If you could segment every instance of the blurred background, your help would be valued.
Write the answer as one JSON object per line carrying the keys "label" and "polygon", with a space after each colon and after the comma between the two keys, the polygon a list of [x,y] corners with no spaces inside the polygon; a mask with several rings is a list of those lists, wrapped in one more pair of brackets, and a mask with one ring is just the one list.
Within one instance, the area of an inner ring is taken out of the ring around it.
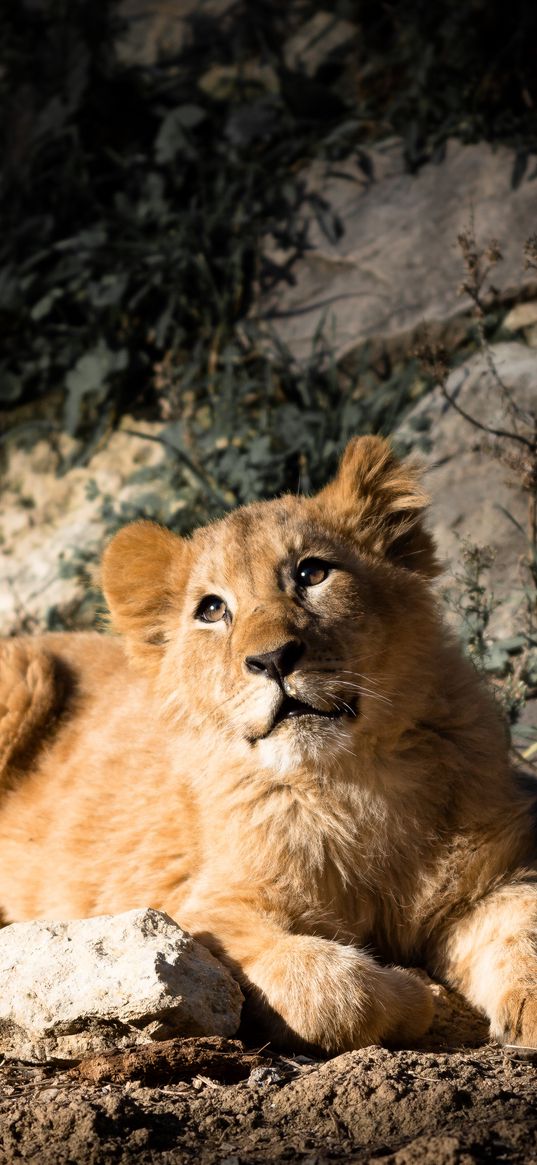
{"label": "blurred background", "polygon": [[[518,666],[536,647],[518,613],[537,577],[530,572],[532,468],[510,464],[517,482],[505,484],[505,461],[537,451],[508,442],[502,471],[481,446],[477,467],[466,460],[478,444],[471,426],[451,431],[446,395],[471,390],[479,416],[489,427],[500,406],[504,427],[530,425],[537,342],[537,7],[534,0],[383,3],[357,0],[35,0],[4,0],[1,43],[0,299],[1,631],[94,625],[99,606],[93,568],[105,539],[124,521],[146,515],[185,532],[234,505],[286,489],[310,491],[327,480],[348,437],[361,432],[391,433],[400,452],[416,449],[436,467],[437,530],[443,552],[452,556],[458,536],[479,533],[492,548],[488,557],[466,559],[462,604],[466,641],[504,681],[533,690],[537,675]],[[476,359],[518,384],[526,420],[510,415],[498,384],[482,398]],[[498,535],[491,493],[512,518]],[[526,556],[526,581],[506,569]],[[475,615],[475,586],[491,598]],[[496,569],[494,597],[482,578]],[[483,497],[468,493],[472,472]],[[503,646],[524,635],[524,648]]]}

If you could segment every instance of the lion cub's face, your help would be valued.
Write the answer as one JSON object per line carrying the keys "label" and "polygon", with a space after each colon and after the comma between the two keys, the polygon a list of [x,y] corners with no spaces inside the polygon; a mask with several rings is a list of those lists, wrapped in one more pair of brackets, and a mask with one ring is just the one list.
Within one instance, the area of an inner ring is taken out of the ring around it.
{"label": "lion cub's face", "polygon": [[263,758],[278,758],[292,746],[295,754],[337,747],[349,738],[350,723],[355,719],[364,682],[360,661],[366,642],[379,648],[383,630],[366,623],[366,611],[373,612],[370,581],[359,558],[308,500],[287,498],[242,509],[215,526],[198,532],[192,543],[195,559],[186,587],[175,644],[170,640],[164,672],[170,680],[187,666],[190,710],[213,721],[223,731],[243,740]]}
{"label": "lion cub's face", "polygon": [[256,754],[260,763],[282,768],[310,758],[329,761],[351,748],[355,733],[372,730],[393,713],[409,651],[415,655],[428,601],[421,575],[435,573],[430,541],[417,519],[425,500],[411,468],[398,466],[384,440],[366,437],[349,445],[337,478],[315,498],[286,497],[245,507],[183,541],[146,522],[122,530],[107,550],[103,566],[104,585],[115,622],[130,638],[132,653],[158,674],[158,685],[169,712],[235,741]]}

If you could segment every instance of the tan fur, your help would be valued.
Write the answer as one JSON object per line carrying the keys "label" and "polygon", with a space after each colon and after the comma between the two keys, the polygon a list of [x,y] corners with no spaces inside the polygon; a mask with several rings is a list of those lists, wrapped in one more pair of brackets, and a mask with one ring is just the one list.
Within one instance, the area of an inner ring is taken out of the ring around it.
{"label": "tan fur", "polygon": [[[335,480],[314,498],[286,497],[242,508],[184,541],[148,522],[128,526],[111,541],[103,560],[103,582],[113,622],[124,638],[92,634],[55,634],[5,643],[0,674],[0,706],[5,713],[0,831],[0,905],[7,920],[84,916],[148,905],[166,910],[225,960],[246,989],[251,1020],[278,1043],[336,1051],[378,1041],[407,1042],[427,1028],[432,1001],[420,980],[393,964],[420,964],[460,989],[489,1016],[496,1037],[537,1046],[537,890],[531,794],[523,791],[508,766],[506,734],[494,702],[443,626],[429,581],[438,572],[432,542],[421,521],[426,499],[415,467],[395,460],[387,443],[377,437],[351,441]],[[312,556],[335,565],[325,579],[300,591],[295,581],[298,566]],[[318,710],[344,713],[333,720],[314,714],[273,722],[285,694]],[[199,603],[210,594],[225,600],[231,617],[210,624],[199,619]],[[278,677],[254,660],[291,645]]]}

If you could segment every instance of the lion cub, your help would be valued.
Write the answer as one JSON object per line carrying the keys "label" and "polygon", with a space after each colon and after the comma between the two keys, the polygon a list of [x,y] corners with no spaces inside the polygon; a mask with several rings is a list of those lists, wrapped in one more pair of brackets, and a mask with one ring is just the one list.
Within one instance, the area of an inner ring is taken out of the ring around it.
{"label": "lion cub", "polygon": [[429,580],[438,573],[431,539],[421,521],[427,500],[413,465],[397,462],[385,440],[369,436],[350,442],[335,480],[313,498],[285,496],[244,507],[184,540],[146,521],[127,526],[111,541],[104,556],[101,578],[118,638],[82,632],[6,641],[3,648],[0,685],[2,796],[0,804],[0,903],[5,921],[96,915],[146,905],[165,910],[220,956],[243,986],[253,1020],[281,1046],[313,1046],[331,1053],[380,1041],[403,1043],[425,1031],[431,1019],[431,998],[423,982],[395,964],[419,965],[459,989],[490,1018],[493,1036],[537,1047],[537,869],[531,798],[509,770],[506,733],[494,702],[442,623]]}

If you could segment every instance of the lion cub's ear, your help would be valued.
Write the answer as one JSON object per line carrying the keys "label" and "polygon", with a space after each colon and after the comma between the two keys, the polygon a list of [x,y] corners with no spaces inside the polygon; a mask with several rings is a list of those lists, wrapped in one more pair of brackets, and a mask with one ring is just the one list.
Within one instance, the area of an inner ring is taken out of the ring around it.
{"label": "lion cub's ear", "polygon": [[114,536],[104,552],[101,569],[101,582],[115,629],[126,635],[128,651],[132,658],[143,662],[145,670],[157,670],[163,652],[170,615],[177,606],[186,580],[190,556],[189,544],[163,527],[148,521],[139,521],[125,527]]}
{"label": "lion cub's ear", "polygon": [[320,502],[342,517],[360,543],[373,554],[379,554],[411,570],[431,578],[440,573],[432,537],[423,526],[422,516],[429,499],[421,484],[419,467],[408,460],[401,462],[397,460],[388,441],[380,437],[366,436],[352,439],[344,451],[336,477],[318,496]]}

